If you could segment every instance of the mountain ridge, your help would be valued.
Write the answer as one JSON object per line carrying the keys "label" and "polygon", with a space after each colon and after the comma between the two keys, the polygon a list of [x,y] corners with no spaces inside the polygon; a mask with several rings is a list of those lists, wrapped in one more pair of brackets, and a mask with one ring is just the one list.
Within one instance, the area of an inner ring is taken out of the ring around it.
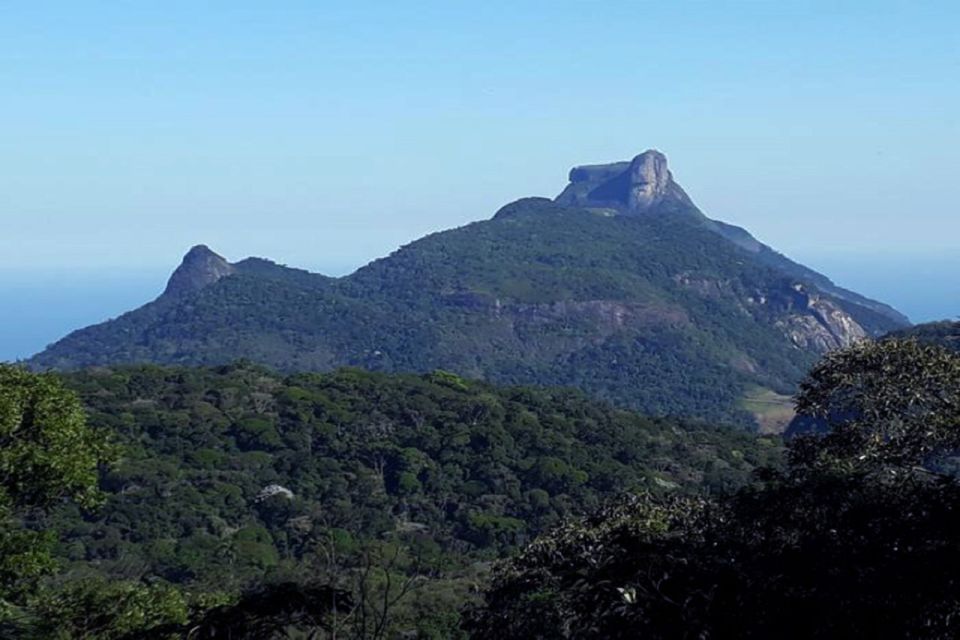
{"label": "mountain ridge", "polygon": [[547,198],[525,198],[503,206],[492,218],[423,237],[343,278],[330,278],[251,257],[231,264],[202,244],[188,253],[163,296],[113,321],[76,331],[30,360],[33,367],[67,369],[92,365],[144,362],[210,365],[245,357],[283,370],[330,370],[343,365],[386,371],[426,371],[439,368],[500,383],[574,386],[621,405],[655,414],[684,414],[748,423],[751,419],[741,402],[746,389],[758,386],[785,394],[820,353],[906,326],[896,312],[884,313],[885,304],[867,300],[869,307],[821,288],[814,278],[798,278],[787,268],[726,238],[675,182],[661,153],[649,151],[630,162],[574,169],[578,194]]}

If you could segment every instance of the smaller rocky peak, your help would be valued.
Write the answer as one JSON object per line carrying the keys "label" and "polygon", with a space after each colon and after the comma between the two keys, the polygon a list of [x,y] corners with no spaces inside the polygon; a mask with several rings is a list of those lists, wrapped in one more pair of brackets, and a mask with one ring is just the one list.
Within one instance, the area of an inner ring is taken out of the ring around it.
{"label": "smaller rocky peak", "polygon": [[200,290],[237,271],[235,267],[224,258],[205,245],[200,244],[191,248],[184,257],[180,265],[170,277],[164,295],[173,295],[177,296]]}

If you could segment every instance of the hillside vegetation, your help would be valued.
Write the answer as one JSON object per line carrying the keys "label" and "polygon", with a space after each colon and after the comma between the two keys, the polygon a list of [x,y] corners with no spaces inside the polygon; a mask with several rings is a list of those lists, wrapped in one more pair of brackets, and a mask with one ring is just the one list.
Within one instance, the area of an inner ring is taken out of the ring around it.
{"label": "hillside vegetation", "polygon": [[785,335],[785,327],[820,294],[796,292],[792,278],[749,259],[745,252],[717,235],[682,218],[611,216],[560,207],[545,199],[528,199],[506,207],[493,219],[424,238],[342,279],[329,279],[254,259],[235,264],[232,274],[199,289],[164,295],[153,303],[110,322],[74,333],[31,361],[34,366],[63,368],[121,363],[218,364],[242,357],[287,371],[330,370],[343,365],[386,371],[430,371],[438,368],[499,383],[578,387],[594,396],[652,415],[680,415],[753,424],[739,402],[748,388],[757,386],[788,394],[817,355],[817,349],[799,347]]}
{"label": "hillside vegetation", "polygon": [[0,368],[0,425],[17,437],[0,442],[5,512],[0,527],[5,562],[0,569],[0,632],[10,637],[114,640],[208,638],[539,638],[809,637],[956,638],[956,538],[960,529],[957,467],[960,361],[952,351],[911,340],[865,342],[825,356],[805,377],[795,404],[799,415],[826,423],[825,433],[791,439],[783,465],[776,440],[667,419],[648,419],[589,400],[577,391],[490,386],[448,373],[393,375],[355,370],[285,376],[245,363],[215,368],[122,367],[94,369],[60,378]]}
{"label": "hillside vegetation", "polygon": [[65,506],[27,524],[60,532],[57,554],[64,564],[58,582],[66,586],[103,579],[125,584],[165,584],[194,593],[236,594],[251,585],[280,580],[310,581],[322,577],[350,592],[364,563],[391,558],[397,581],[417,575],[420,585],[391,624],[440,638],[457,627],[458,610],[490,560],[509,554],[564,519],[588,513],[623,491],[644,491],[659,495],[726,491],[746,483],[752,470],[779,460],[777,442],[694,423],[646,418],[589,400],[576,391],[491,386],[442,372],[419,375],[390,375],[352,370],[284,377],[257,366],[240,364],[216,368],[128,367],[83,371],[62,378],[88,408],[90,424],[111,434],[121,456],[101,477],[106,502],[93,512]]}
{"label": "hillside vegetation", "polygon": [[826,422],[826,435],[798,437],[789,442],[786,469],[759,472],[753,485],[725,496],[701,497],[633,495],[580,521],[572,521],[542,537],[495,570],[482,602],[467,618],[467,626],[476,640],[526,640],[530,638],[760,638],[918,638],[944,640],[958,637],[958,536],[960,532],[960,493],[955,456],[960,444],[960,359],[952,352],[910,341],[864,343],[824,358],[805,379],[796,404],[800,414]]}

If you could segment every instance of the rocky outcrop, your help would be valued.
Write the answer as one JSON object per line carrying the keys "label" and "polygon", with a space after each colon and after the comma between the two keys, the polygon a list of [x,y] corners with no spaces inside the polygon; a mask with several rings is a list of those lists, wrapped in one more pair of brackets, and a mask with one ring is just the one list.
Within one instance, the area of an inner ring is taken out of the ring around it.
{"label": "rocky outcrop", "polygon": [[[774,323],[798,347],[820,353],[846,347],[869,337],[868,333],[853,317],[834,302],[817,294],[809,293],[803,285],[798,283],[793,285],[788,298],[790,303],[783,308],[784,315]],[[781,295],[773,299],[775,304],[784,300]]]}
{"label": "rocky outcrop", "polygon": [[668,195],[668,188],[672,182],[672,177],[667,168],[667,161],[665,156],[658,152],[650,151],[636,157],[632,162],[628,171],[629,187],[627,194],[627,203],[629,208],[633,210],[645,210],[661,200]]}
{"label": "rocky outcrop", "polygon": [[688,196],[674,180],[668,168],[666,156],[657,150],[648,150],[628,162],[576,167],[570,173],[570,184],[556,199],[557,203],[565,206],[616,209],[624,213],[645,213],[665,204],[679,205],[688,209],[695,209]]}
{"label": "rocky outcrop", "polygon": [[738,295],[733,282],[729,280],[701,277],[688,273],[677,274],[673,279],[676,284],[706,298],[716,299],[738,297],[739,306],[744,312],[764,322],[771,322],[799,348],[822,354],[832,350],[845,347],[868,338],[869,334],[854,318],[834,301],[808,289],[804,284],[786,281],[781,286],[765,291],[754,291],[747,296]]}
{"label": "rocky outcrop", "polygon": [[254,497],[254,502],[258,503],[278,496],[291,501],[294,497],[294,493],[289,489],[278,484],[271,484],[262,488],[260,492]]}
{"label": "rocky outcrop", "polygon": [[205,245],[197,245],[190,249],[183,259],[180,265],[170,277],[164,295],[169,296],[179,296],[202,289],[219,280],[236,272],[236,268],[225,259],[211,250]]}

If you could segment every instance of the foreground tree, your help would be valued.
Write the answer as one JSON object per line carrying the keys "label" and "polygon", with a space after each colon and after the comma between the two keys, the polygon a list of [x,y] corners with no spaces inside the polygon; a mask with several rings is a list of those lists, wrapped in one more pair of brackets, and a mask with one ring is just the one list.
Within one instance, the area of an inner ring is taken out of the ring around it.
{"label": "foreground tree", "polygon": [[87,425],[83,408],[75,394],[63,388],[58,379],[51,375],[35,374],[16,367],[0,364],[0,618],[12,616],[13,604],[21,602],[34,589],[39,578],[53,569],[50,547],[55,540],[53,533],[28,531],[20,527],[19,516],[34,511],[42,510],[63,499],[71,499],[86,507],[94,506],[100,498],[97,488],[98,469],[112,454],[103,434]]}
{"label": "foreground tree", "polygon": [[[75,579],[56,587],[42,589],[38,595],[31,599],[30,620],[20,630],[20,637],[32,640],[71,640],[77,638],[95,638],[99,640],[116,640],[129,637],[147,638],[153,629],[178,630],[179,626],[187,622],[193,608],[187,595],[172,586],[160,583],[150,585],[125,581],[108,581],[101,578]],[[176,637],[174,632],[156,636],[163,639]]]}
{"label": "foreground tree", "polygon": [[740,638],[956,638],[960,632],[960,486],[951,475],[930,471],[956,449],[959,356],[908,342],[891,341],[858,346],[826,358],[811,374],[798,397],[798,407],[825,421],[834,431],[792,441],[787,469],[760,472],[756,484],[731,496],[708,501],[632,497],[584,521],[568,524],[530,545],[520,556],[496,568],[482,605],[467,613],[466,626],[475,638]]}
{"label": "foreground tree", "polygon": [[879,342],[865,342],[828,355],[814,367],[802,384],[796,401],[798,413],[817,422],[821,433],[798,439],[792,448],[795,463],[813,466],[839,464],[853,468],[922,466],[931,469],[960,447],[960,356],[939,346],[920,343],[914,340],[886,340]]}

